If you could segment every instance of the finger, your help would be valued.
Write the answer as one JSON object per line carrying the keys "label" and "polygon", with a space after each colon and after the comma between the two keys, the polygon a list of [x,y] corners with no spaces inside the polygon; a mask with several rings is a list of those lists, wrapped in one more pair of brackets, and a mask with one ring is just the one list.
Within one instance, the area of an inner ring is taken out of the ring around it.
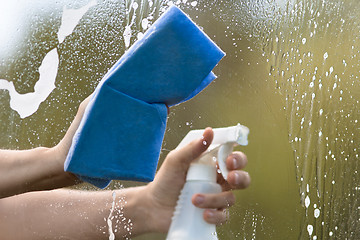
{"label": "finger", "polygon": [[200,138],[191,142],[185,146],[179,149],[176,149],[170,152],[167,157],[167,161],[165,163],[173,168],[177,169],[179,168],[187,170],[189,166],[192,161],[200,156],[210,145],[212,141],[213,137],[213,130],[210,128],[206,128],[203,134],[202,138]]}
{"label": "finger", "polygon": [[245,168],[248,162],[247,157],[243,152],[234,152],[228,156],[226,160],[226,165],[228,170],[239,170]]}
{"label": "finger", "polygon": [[231,189],[242,189],[246,188],[250,185],[251,179],[248,173],[244,171],[240,170],[237,170],[229,172],[227,180],[228,183],[231,187]]}
{"label": "finger", "polygon": [[235,196],[232,192],[228,191],[227,192],[223,192],[218,194],[195,194],[192,198],[192,202],[196,207],[203,208],[211,208],[218,209],[227,208],[235,204]]}
{"label": "finger", "polygon": [[92,98],[93,94],[90,95],[81,102],[79,107],[78,110],[77,115],[78,115],[82,116],[91,98]]}
{"label": "finger", "polygon": [[228,210],[222,210],[206,209],[204,212],[203,216],[205,221],[211,224],[221,224],[226,222],[229,218],[229,214]]}

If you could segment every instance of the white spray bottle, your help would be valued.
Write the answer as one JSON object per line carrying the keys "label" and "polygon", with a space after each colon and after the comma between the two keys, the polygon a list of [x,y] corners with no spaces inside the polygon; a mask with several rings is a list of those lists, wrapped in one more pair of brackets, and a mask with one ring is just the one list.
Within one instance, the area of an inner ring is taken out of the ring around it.
{"label": "white spray bottle", "polygon": [[[213,129],[214,133],[214,137],[212,142],[208,149],[197,159],[191,164],[187,174],[186,182],[182,190],[177,204],[169,231],[166,240],[217,240],[216,228],[215,224],[206,223],[203,217],[204,210],[194,206],[191,201],[192,196],[197,193],[221,193],[221,186],[216,183],[217,176],[216,161],[225,180],[227,180],[228,171],[226,167],[226,160],[228,155],[232,153],[234,145],[242,145],[244,146],[248,144],[247,136],[250,130],[246,127],[239,124],[237,126]],[[186,135],[177,148],[181,148],[193,140],[201,138],[204,130],[192,130]]]}

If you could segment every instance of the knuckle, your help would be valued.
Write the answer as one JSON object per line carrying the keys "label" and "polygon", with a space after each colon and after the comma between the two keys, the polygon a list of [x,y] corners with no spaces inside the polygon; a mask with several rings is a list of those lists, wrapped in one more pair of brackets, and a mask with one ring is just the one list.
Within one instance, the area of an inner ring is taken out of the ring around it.
{"label": "knuckle", "polygon": [[218,210],[216,213],[216,220],[218,224],[226,222],[227,217],[226,212],[222,210]]}
{"label": "knuckle", "polygon": [[173,150],[168,153],[166,159],[167,157],[168,161],[174,161],[172,160],[176,158],[176,150]]}
{"label": "knuckle", "polygon": [[247,165],[248,162],[247,157],[243,152],[238,152],[239,157],[240,167],[243,168]]}
{"label": "knuckle", "polygon": [[242,180],[243,184],[243,187],[246,188],[250,185],[251,181],[250,175],[246,172],[243,172],[243,182]]}
{"label": "knuckle", "polygon": [[242,155],[244,156],[240,159],[242,159],[242,164],[244,168],[248,163],[248,160],[245,154]]}

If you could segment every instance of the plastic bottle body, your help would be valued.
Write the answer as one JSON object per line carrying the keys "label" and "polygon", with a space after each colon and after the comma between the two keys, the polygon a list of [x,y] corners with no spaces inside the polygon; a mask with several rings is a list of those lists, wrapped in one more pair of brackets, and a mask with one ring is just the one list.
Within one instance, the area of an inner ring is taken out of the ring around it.
{"label": "plastic bottle body", "polygon": [[[206,223],[203,217],[204,210],[194,206],[191,201],[192,196],[197,193],[219,193],[222,191],[221,186],[216,183],[217,179],[217,172],[216,161],[223,176],[227,181],[228,170],[226,166],[226,162],[227,156],[232,152],[234,145],[242,145],[244,146],[248,144],[247,136],[250,130],[246,127],[239,124],[236,126],[224,128],[213,129],[214,133],[214,137],[211,144],[205,152],[191,164],[187,173],[185,185],[181,192],[167,237],[167,240],[218,240],[215,224]],[[182,147],[194,140],[202,137],[204,130],[191,130],[186,136],[179,145],[177,149]]]}
{"label": "plastic bottle body", "polygon": [[192,180],[186,182],[184,187],[180,195],[174,214],[170,228],[167,236],[167,240],[217,240],[216,228],[215,224],[210,224],[205,221],[203,217],[204,209],[196,208],[191,201],[192,196],[197,193],[221,193],[221,186],[213,182],[205,181]]}

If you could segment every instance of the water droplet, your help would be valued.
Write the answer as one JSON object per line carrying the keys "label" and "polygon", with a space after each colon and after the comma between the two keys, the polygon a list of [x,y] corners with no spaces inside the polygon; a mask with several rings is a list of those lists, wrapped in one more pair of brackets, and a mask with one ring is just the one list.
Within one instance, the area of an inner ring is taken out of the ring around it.
{"label": "water droplet", "polygon": [[313,232],[313,226],[312,225],[308,225],[307,228],[307,230],[309,234],[309,236],[311,236]]}
{"label": "water droplet", "polygon": [[142,28],[145,30],[148,28],[149,22],[147,18],[144,18],[141,23]]}
{"label": "water droplet", "polygon": [[191,6],[195,7],[196,5],[197,7],[197,1],[193,1],[192,3],[191,1]]}
{"label": "water droplet", "polygon": [[305,199],[305,207],[308,208],[310,204],[310,199],[308,195]]}
{"label": "water droplet", "polygon": [[137,10],[138,6],[139,6],[137,2],[133,2],[132,6],[134,10]]}
{"label": "water droplet", "polygon": [[139,40],[143,38],[144,34],[141,32],[140,31],[137,35],[137,39]]}
{"label": "water droplet", "polygon": [[320,210],[319,209],[315,209],[314,212],[314,217],[317,218],[320,216]]}
{"label": "water droplet", "polygon": [[306,38],[303,38],[302,40],[302,44],[305,44],[306,42]]}
{"label": "water droplet", "polygon": [[324,59],[325,61],[328,57],[328,53],[326,51],[323,57],[324,57]]}
{"label": "water droplet", "polygon": [[132,35],[132,31],[130,26],[126,26],[123,34],[124,40],[124,42],[127,49],[130,45],[130,40]]}
{"label": "water droplet", "polygon": [[335,82],[333,86],[333,90],[337,87],[337,83]]}

